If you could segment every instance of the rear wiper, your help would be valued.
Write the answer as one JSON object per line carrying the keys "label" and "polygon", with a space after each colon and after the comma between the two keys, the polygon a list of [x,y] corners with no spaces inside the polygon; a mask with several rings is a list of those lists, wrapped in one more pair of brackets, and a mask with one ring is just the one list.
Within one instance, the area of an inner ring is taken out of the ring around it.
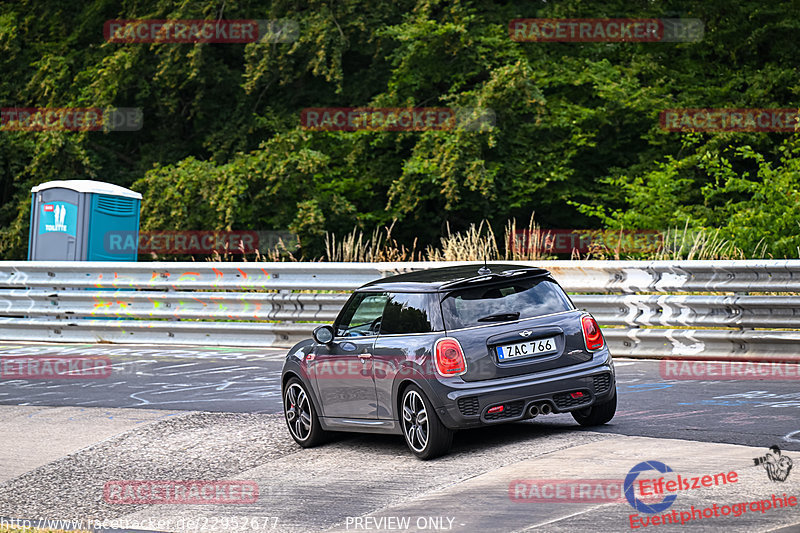
{"label": "rear wiper", "polygon": [[478,323],[479,322],[502,321],[515,320],[519,318],[520,314],[519,312],[511,312],[507,313],[501,313],[489,315],[477,319]]}

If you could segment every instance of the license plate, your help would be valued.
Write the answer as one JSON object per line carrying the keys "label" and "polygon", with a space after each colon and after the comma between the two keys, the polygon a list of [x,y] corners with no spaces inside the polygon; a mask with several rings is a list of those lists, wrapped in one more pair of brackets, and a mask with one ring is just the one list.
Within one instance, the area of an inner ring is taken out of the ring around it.
{"label": "license plate", "polygon": [[496,347],[499,360],[502,361],[552,353],[557,351],[555,337],[527,341],[506,345]]}

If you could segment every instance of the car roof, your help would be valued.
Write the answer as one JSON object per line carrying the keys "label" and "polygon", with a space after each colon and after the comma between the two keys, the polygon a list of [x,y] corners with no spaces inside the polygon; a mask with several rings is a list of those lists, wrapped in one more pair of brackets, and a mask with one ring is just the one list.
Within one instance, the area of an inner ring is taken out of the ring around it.
{"label": "car roof", "polygon": [[[523,275],[528,276],[550,276],[549,271],[536,267],[508,264],[489,263],[485,265],[481,263],[421,270],[378,279],[361,286],[357,291],[366,291],[425,292],[435,292],[460,287],[479,282],[497,281]],[[481,269],[488,268],[488,272]]]}

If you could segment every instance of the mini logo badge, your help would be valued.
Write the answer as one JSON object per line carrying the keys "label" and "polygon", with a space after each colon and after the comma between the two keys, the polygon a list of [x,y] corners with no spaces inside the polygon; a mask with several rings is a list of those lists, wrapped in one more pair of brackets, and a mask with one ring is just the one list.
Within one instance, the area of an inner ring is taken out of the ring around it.
{"label": "mini logo badge", "polygon": [[532,331],[528,330],[525,330],[519,333],[519,334],[524,337],[527,337],[532,334]]}

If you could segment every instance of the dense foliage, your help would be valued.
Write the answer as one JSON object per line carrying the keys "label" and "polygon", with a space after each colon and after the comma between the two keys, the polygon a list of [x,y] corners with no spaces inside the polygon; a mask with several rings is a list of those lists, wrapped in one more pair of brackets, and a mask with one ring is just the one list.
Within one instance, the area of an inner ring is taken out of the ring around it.
{"label": "dense foliage", "polygon": [[[54,179],[97,179],[130,187],[143,193],[142,229],[289,229],[299,233],[306,258],[321,254],[325,232],[347,233],[355,225],[366,230],[397,220],[393,235],[401,242],[437,242],[447,222],[454,231],[484,218],[497,225],[534,212],[544,228],[717,228],[746,252],[798,257],[800,150],[796,133],[669,133],[658,127],[661,109],[682,107],[785,108],[800,106],[800,79],[798,75],[800,12],[795,1],[707,0],[703,2],[638,0],[490,1],[386,0],[301,1],[221,0],[205,2],[20,0],[0,3],[0,107],[118,106],[143,108],[145,126],[138,132],[0,132],[0,258],[16,259],[25,257],[31,185]],[[508,38],[509,20],[535,17],[696,17],[705,23],[705,37],[696,43],[523,43]],[[299,39],[292,43],[250,44],[119,44],[104,42],[102,28],[106,19],[293,19],[300,25]],[[497,124],[491,131],[325,132],[302,130],[299,119],[303,107],[451,106],[492,108]]]}

